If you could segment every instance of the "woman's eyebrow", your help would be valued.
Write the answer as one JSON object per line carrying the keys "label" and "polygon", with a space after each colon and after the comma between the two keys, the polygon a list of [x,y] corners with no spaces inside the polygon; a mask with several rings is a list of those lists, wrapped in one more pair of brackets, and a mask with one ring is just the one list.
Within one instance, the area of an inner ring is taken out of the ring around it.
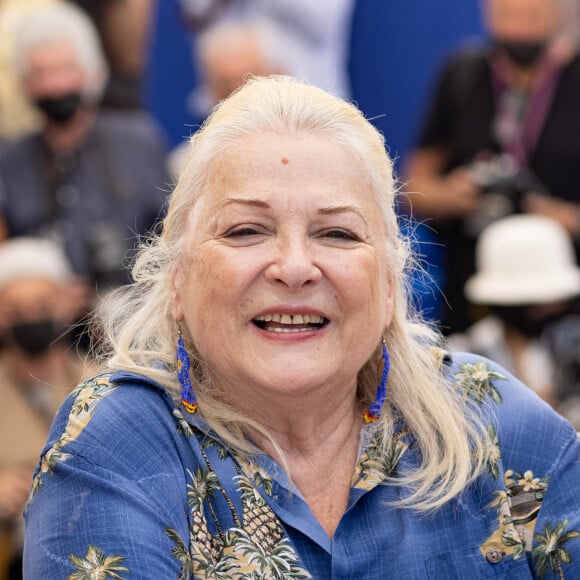
{"label": "woman's eyebrow", "polygon": [[230,197],[225,199],[219,204],[217,210],[227,206],[235,204],[240,204],[267,209],[269,209],[270,205],[262,200],[257,199],[245,198]]}
{"label": "woman's eyebrow", "polygon": [[326,215],[331,215],[343,213],[354,213],[363,220],[364,223],[368,225],[368,223],[362,211],[359,207],[351,205],[342,205],[338,206],[333,206],[321,208],[318,211],[319,214]]}

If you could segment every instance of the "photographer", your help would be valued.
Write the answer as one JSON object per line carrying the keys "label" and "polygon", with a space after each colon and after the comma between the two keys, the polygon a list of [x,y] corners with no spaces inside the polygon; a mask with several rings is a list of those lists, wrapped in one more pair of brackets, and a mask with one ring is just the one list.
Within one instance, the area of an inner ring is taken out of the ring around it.
{"label": "photographer", "polygon": [[166,172],[164,140],[156,123],[144,112],[102,111],[100,101],[108,76],[106,61],[94,26],[81,9],[67,3],[56,3],[39,9],[23,20],[14,38],[14,64],[28,99],[42,113],[43,129],[8,146],[0,156],[0,221],[5,223],[8,236],[34,235],[53,239],[64,248],[75,272],[102,291],[127,281],[123,268],[125,254],[132,249],[138,236],[147,232],[154,223],[163,206],[168,179]]}
{"label": "photographer", "polygon": [[574,44],[561,33],[566,16],[565,0],[484,0],[484,15],[491,39],[486,47],[465,49],[453,56],[443,69],[416,149],[408,160],[405,178],[411,212],[434,227],[446,248],[444,293],[449,306],[443,317],[442,326],[445,333],[462,331],[479,317],[479,312],[470,310],[462,294],[465,281],[473,273],[475,244],[479,232],[492,221],[510,213],[538,213],[554,219],[564,225],[578,244],[580,225],[580,151],[576,143],[580,129],[580,57]]}

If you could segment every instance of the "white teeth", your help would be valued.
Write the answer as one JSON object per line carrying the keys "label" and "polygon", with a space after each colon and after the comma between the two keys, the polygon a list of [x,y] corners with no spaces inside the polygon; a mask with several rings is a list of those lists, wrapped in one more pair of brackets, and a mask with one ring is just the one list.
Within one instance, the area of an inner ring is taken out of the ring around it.
{"label": "white teeth", "polygon": [[324,323],[324,318],[316,315],[300,314],[295,315],[281,314],[267,314],[265,315],[259,316],[254,320],[265,322],[272,322],[287,325],[319,324]]}
{"label": "white teeth", "polygon": [[303,332],[311,330],[310,329],[306,327],[298,328],[291,328],[275,327],[269,330],[279,333],[296,333]]}

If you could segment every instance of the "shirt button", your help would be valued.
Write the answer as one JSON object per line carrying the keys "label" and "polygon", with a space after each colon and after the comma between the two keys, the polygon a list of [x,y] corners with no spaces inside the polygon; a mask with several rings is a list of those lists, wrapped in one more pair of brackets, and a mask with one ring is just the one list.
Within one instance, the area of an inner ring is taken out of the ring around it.
{"label": "shirt button", "polygon": [[503,557],[503,553],[497,548],[496,547],[492,547],[487,551],[485,556],[488,562],[489,562],[493,564],[497,563],[501,561]]}

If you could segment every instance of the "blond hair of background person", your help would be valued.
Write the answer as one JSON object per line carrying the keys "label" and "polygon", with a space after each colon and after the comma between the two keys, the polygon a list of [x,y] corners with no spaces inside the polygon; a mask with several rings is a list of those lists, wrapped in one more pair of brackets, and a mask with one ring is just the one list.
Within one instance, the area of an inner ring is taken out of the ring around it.
{"label": "blond hair of background person", "polygon": [[25,18],[40,7],[59,0],[1,0],[0,5],[0,140],[19,137],[28,132],[39,128],[42,119],[27,100],[18,78],[13,69],[13,60],[12,44],[21,19]]}

